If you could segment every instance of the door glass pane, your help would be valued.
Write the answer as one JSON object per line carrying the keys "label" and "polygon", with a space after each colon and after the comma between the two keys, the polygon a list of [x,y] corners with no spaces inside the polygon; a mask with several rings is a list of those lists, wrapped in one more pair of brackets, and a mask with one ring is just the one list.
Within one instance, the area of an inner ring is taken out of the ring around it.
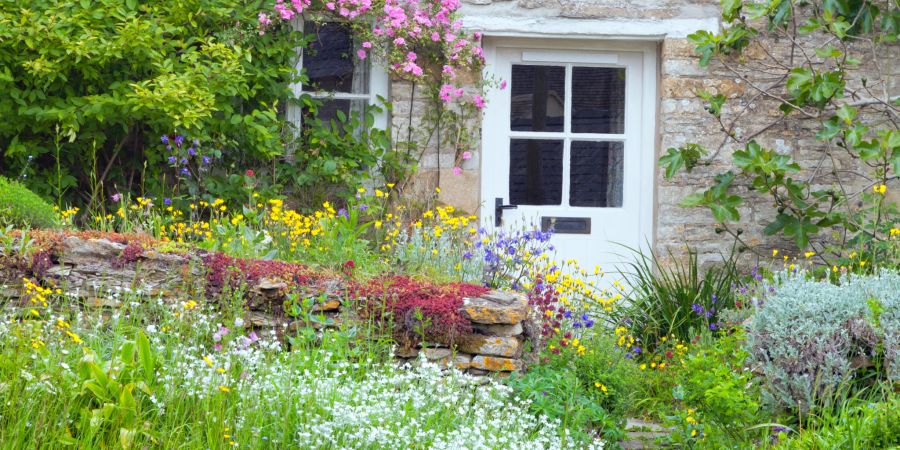
{"label": "door glass pane", "polygon": [[353,50],[353,41],[351,31],[348,25],[334,22],[318,23],[307,21],[304,26],[305,33],[314,37],[312,41],[304,52],[303,57],[303,67],[309,79],[307,91],[322,91],[368,94],[367,75],[368,64],[354,57]]}
{"label": "door glass pane", "polygon": [[572,133],[599,133],[620,134],[624,133],[625,85],[625,68],[574,67],[572,83]]}
{"label": "door glass pane", "polygon": [[511,205],[561,205],[562,175],[563,140],[541,140],[511,139],[510,146],[509,193]]}
{"label": "door glass pane", "polygon": [[606,142],[572,141],[571,146],[570,189],[570,206],[599,207],[621,207],[623,195],[624,144],[620,142]]}
{"label": "door glass pane", "polygon": [[564,125],[565,101],[565,68],[559,66],[512,65],[511,82],[511,113],[510,122],[512,131],[539,131],[562,132]]}

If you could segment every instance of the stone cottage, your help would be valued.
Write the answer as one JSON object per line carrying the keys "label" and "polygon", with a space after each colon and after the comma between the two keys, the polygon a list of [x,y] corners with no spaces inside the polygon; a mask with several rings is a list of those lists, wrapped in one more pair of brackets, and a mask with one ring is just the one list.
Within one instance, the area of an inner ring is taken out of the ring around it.
{"label": "stone cottage", "polygon": [[[699,252],[701,261],[712,260],[729,251],[731,239],[716,233],[714,220],[706,209],[678,207],[679,201],[686,195],[710,185],[712,174],[727,166],[731,149],[725,148],[711,166],[665,181],[656,161],[665,149],[694,141],[712,149],[721,147],[723,134],[695,93],[700,89],[725,95],[734,108],[746,106],[761,127],[777,113],[772,104],[753,96],[746,81],[717,65],[702,69],[687,36],[699,30],[718,31],[721,12],[718,1],[640,0],[464,0],[463,17],[466,28],[480,32],[487,62],[484,76],[505,80],[509,88],[488,90],[483,115],[471,127],[476,144],[471,158],[460,163],[455,152],[430,142],[420,159],[417,180],[422,193],[440,187],[439,200],[480,216],[489,226],[520,227],[527,223],[556,230],[555,242],[560,259],[574,258],[587,267],[611,265],[628,251],[620,246],[683,250],[686,243]],[[391,79],[381,68],[347,61],[337,70],[334,54],[351,45],[348,37],[326,27],[318,30],[322,51],[303,62],[311,78],[328,78],[330,71],[339,70],[354,74],[331,86],[329,107],[349,112],[382,96],[394,103],[393,113],[381,116],[376,126],[389,127],[396,137],[411,134],[428,109],[422,94],[410,83]],[[813,158],[818,143],[796,129],[806,126],[789,120],[767,128],[757,137],[764,145],[803,160]],[[760,243],[762,228],[774,212],[770,205],[756,209],[751,202],[741,213],[747,242]],[[762,56],[761,49],[749,48],[745,54]],[[772,53],[786,46],[773,41]],[[768,240],[770,246],[785,245]]]}

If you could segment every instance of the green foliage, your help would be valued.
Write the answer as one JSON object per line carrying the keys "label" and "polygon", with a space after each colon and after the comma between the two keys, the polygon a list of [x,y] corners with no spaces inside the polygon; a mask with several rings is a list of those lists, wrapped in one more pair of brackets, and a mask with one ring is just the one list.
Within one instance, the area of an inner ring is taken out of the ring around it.
{"label": "green foliage", "polygon": [[900,274],[885,270],[872,276],[850,275],[839,280],[838,284],[808,279],[802,274],[781,274],[772,294],[768,296],[749,324],[747,347],[754,361],[761,366],[765,379],[765,393],[773,404],[785,409],[807,411],[832,402],[844,382],[852,383],[847,389],[858,390],[882,379],[899,380],[900,376],[900,312],[896,294],[900,288]]}
{"label": "green foliage", "polygon": [[698,330],[717,327],[719,311],[734,306],[733,286],[739,281],[739,273],[736,266],[737,255],[733,252],[721,265],[712,266],[705,270],[700,268],[696,252],[689,250],[686,259],[679,259],[670,253],[668,260],[663,261],[654,253],[646,254],[641,251],[635,251],[634,260],[626,265],[622,294],[628,301],[628,306],[621,311],[619,320],[646,350],[651,350],[661,338],[673,335],[683,341],[689,341]]}
{"label": "green foliage", "polygon": [[[586,390],[584,386],[589,380],[582,380],[576,370],[547,364],[533,367],[524,375],[514,374],[509,378],[508,383],[518,396],[529,401],[529,409],[535,413],[560,420],[565,427],[574,430],[576,439],[593,439],[584,430],[599,429],[602,434],[611,440],[622,436],[621,419],[612,416],[597,399],[597,395]],[[595,386],[594,390],[600,391]]]}
{"label": "green foliage", "polygon": [[0,175],[0,223],[23,228],[33,227],[40,228],[55,228],[59,226],[59,218],[53,207],[36,194],[15,180],[10,180]]}
{"label": "green foliage", "polygon": [[679,398],[685,405],[698,411],[699,420],[707,424],[704,430],[708,439],[723,443],[748,440],[760,431],[747,432],[750,427],[757,424],[761,416],[759,397],[759,387],[750,371],[744,366],[750,354],[742,349],[743,334],[739,328],[732,334],[726,334],[715,339],[708,333],[702,333],[703,339],[694,345],[690,354],[684,358],[683,367],[677,371]]}
{"label": "green foliage", "polygon": [[[703,156],[715,158],[728,143],[734,146],[732,168],[716,175],[711,186],[684,199],[682,207],[707,207],[723,229],[738,238],[742,232],[739,208],[744,201],[735,191],[745,186],[773,200],[776,213],[763,229],[766,235],[785,235],[803,251],[812,246],[826,265],[840,265],[850,252],[882,253],[898,211],[894,202],[884,200],[885,186],[895,181],[900,167],[900,133],[897,128],[898,99],[873,87],[889,82],[891,74],[880,71],[877,60],[884,47],[897,41],[900,11],[877,2],[841,0],[809,3],[780,0],[758,1],[722,0],[722,17],[725,25],[718,34],[700,31],[689,36],[704,68],[715,60],[751,86],[755,94],[774,102],[784,115],[744,138],[736,132],[746,109],[723,114],[726,96],[702,91],[696,94],[707,103],[706,109],[716,120],[725,135],[719,149],[712,153],[694,142],[669,150],[659,161],[669,179],[679,171],[710,164]],[[764,147],[754,139],[792,115],[819,123],[808,132],[822,142],[823,154],[817,164],[806,168],[789,156]],[[785,60],[779,51],[763,51],[764,57],[742,54],[751,42],[764,49],[779,41],[787,45],[791,57]],[[759,66],[750,62],[777,64],[779,73],[769,73],[777,82],[755,83]],[[813,241],[826,230],[834,233],[831,243]],[[860,163],[850,168],[838,161],[848,155]],[[871,48],[847,45],[849,40],[870,42]],[[874,187],[881,198],[865,194]],[[816,179],[816,175],[830,175],[827,179]]]}
{"label": "green foliage", "polygon": [[[261,2],[232,0],[155,1],[151,2],[33,0],[0,2],[0,106],[5,116],[0,128],[0,151],[4,152],[4,173],[26,172],[33,188],[49,195],[51,187],[42,180],[59,179],[84,188],[93,172],[109,193],[115,184],[122,192],[138,186],[150,191],[163,181],[159,177],[167,155],[158,143],[161,135],[176,132],[197,138],[223,151],[221,166],[242,170],[258,161],[266,161],[282,153],[282,122],[277,116],[279,100],[290,97],[289,83],[297,78],[292,64],[302,37],[285,29],[259,35],[255,21]],[[63,137],[59,154],[62,172],[57,178],[54,143],[57,126]],[[93,156],[88,150],[96,144]]]}
{"label": "green foliage", "polygon": [[391,110],[391,105],[382,99],[383,106],[371,106],[357,114],[346,115],[343,111],[338,110],[335,117],[324,123],[317,115],[321,102],[313,98],[303,98],[302,102],[308,114],[298,137],[293,144],[296,148],[292,164],[278,165],[277,176],[282,184],[296,186],[308,205],[319,205],[323,200],[332,199],[336,195],[344,198],[354,196],[357,188],[375,176],[382,181],[392,184],[404,179],[409,173],[411,160],[406,153],[393,150],[390,132],[374,126],[376,114]]}
{"label": "green foliage", "polygon": [[900,447],[900,397],[895,393],[890,393],[885,398],[872,401],[866,398],[851,398],[835,410],[828,410],[807,418],[808,426],[802,433],[796,434],[780,433],[778,449],[819,449],[824,450],[863,449],[887,449]]}

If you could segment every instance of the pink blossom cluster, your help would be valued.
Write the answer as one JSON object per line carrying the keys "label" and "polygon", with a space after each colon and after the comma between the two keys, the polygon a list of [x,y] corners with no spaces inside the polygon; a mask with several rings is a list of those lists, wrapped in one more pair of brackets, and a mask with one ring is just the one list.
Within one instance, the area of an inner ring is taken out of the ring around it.
{"label": "pink blossom cluster", "polygon": [[[372,9],[372,0],[325,0],[324,8],[337,16],[356,22],[355,30],[364,30],[362,34],[368,36],[354,52],[359,59],[366,59],[373,51],[383,56],[389,67],[395,75],[410,79],[430,78],[423,67],[441,66],[441,78],[440,99],[448,103],[457,100],[466,101],[481,110],[484,106],[484,99],[476,94],[465,100],[463,89],[453,84],[458,72],[478,68],[484,63],[483,51],[480,45],[481,34],[476,32],[470,35],[464,30],[461,20],[454,18],[461,5],[461,0],[386,0],[382,10]],[[273,19],[290,20],[310,7],[311,0],[276,0],[274,18],[263,11],[258,16],[261,33],[273,23]],[[422,53],[433,54],[438,61],[431,61]]]}
{"label": "pink blossom cluster", "polygon": [[276,0],[275,8],[274,8],[280,18],[284,20],[291,20],[297,15],[302,13],[304,9],[309,7],[311,3],[311,0],[291,0],[288,4],[283,0]]}

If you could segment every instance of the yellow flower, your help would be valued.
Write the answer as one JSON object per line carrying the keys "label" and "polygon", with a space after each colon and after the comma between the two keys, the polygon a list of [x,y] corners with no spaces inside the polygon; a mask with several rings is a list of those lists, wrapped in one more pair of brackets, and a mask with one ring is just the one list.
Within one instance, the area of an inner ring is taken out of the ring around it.
{"label": "yellow flower", "polygon": [[218,389],[222,392],[227,393],[231,392],[231,390],[229,387],[222,385],[220,385]]}
{"label": "yellow flower", "polygon": [[436,193],[440,193],[441,191],[440,187],[436,187],[435,190]]}
{"label": "yellow flower", "polygon": [[885,184],[881,184],[873,186],[873,191],[878,194],[884,195],[886,192],[887,188]]}
{"label": "yellow flower", "polygon": [[225,373],[225,369],[223,368],[218,368],[215,370],[219,373]]}
{"label": "yellow flower", "polygon": [[204,356],[203,359],[210,367],[212,367],[215,365],[209,356]]}
{"label": "yellow flower", "polygon": [[187,301],[189,302],[184,303],[183,307],[185,310],[189,310],[193,309],[197,307],[197,302],[193,300]]}
{"label": "yellow flower", "polygon": [[646,370],[647,366],[646,364],[642,364],[638,367],[640,367],[640,370]]}
{"label": "yellow flower", "polygon": [[694,428],[691,432],[691,436],[694,437],[696,437],[697,433],[697,430],[695,429]]}
{"label": "yellow flower", "polygon": [[80,344],[83,342],[80,337],[76,334],[70,331],[66,331],[66,333],[71,339],[75,344]]}
{"label": "yellow flower", "polygon": [[382,221],[378,220],[377,219],[374,223],[374,227],[377,229],[379,229],[381,228],[383,224]]}
{"label": "yellow flower", "polygon": [[774,257],[778,255],[778,251],[777,249],[773,249],[772,252],[772,256]]}
{"label": "yellow flower", "polygon": [[815,255],[816,253],[812,251],[809,251],[804,254],[804,256],[807,258],[809,258]]}

